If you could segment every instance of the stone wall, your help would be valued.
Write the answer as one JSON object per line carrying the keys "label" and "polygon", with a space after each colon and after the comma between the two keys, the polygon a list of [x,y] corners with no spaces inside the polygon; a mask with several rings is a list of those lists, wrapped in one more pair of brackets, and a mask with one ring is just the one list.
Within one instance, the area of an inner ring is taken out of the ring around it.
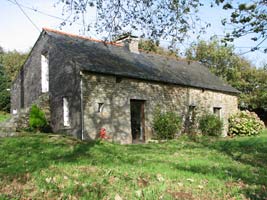
{"label": "stone wall", "polygon": [[216,92],[208,90],[195,89],[191,88],[190,91],[189,105],[196,105],[195,109],[198,116],[205,112],[212,113],[214,113],[214,108],[219,108],[220,110],[220,117],[223,122],[224,126],[223,131],[223,135],[225,136],[227,135],[228,127],[228,120],[229,116],[238,111],[238,101],[237,96]]}
{"label": "stone wall", "polygon": [[[225,123],[226,128],[227,117],[233,112],[237,111],[237,97],[227,94],[205,90],[182,87],[175,85],[148,82],[134,79],[118,78],[114,76],[104,75],[99,75],[87,73],[82,75],[83,87],[82,89],[83,97],[84,135],[86,139],[97,139],[100,128],[105,128],[109,136],[115,141],[123,143],[132,143],[130,115],[130,100],[132,99],[145,100],[145,137],[146,141],[153,137],[152,122],[154,109],[159,106],[161,110],[166,111],[168,110],[176,112],[183,118],[183,122],[185,122],[188,116],[188,111],[189,107],[192,103],[197,104],[195,109],[199,109],[202,113],[208,110],[208,111],[212,112],[214,107],[221,107],[221,117]],[[104,103],[103,110],[99,113],[99,103]]]}
{"label": "stone wall", "polygon": [[[70,134],[78,138],[81,138],[81,115],[80,92],[80,71],[73,60],[70,51],[69,55],[64,54],[61,48],[57,43],[57,40],[50,38],[47,34],[43,33],[34,46],[27,60],[14,81],[12,85],[11,100],[11,112],[16,109],[19,114],[20,111],[24,112],[28,110],[34,102],[35,103],[42,102],[42,96],[46,96],[49,104],[45,105],[44,110],[47,111],[49,106],[49,112],[45,112],[49,118],[50,124],[53,132],[60,132]],[[42,93],[41,84],[41,55],[45,55],[48,59],[49,65],[49,91],[46,93]],[[70,126],[66,127],[63,124],[63,97],[68,99],[69,103],[70,115],[71,122]]]}
{"label": "stone wall", "polygon": [[19,111],[22,109],[30,107],[33,102],[37,100],[42,93],[41,88],[41,54],[46,54],[48,51],[48,38],[42,35],[36,43],[31,52],[29,56],[23,66],[20,70],[17,76],[12,85],[11,92],[11,114],[15,110]]}
{"label": "stone wall", "polygon": [[10,110],[11,114],[15,114],[20,111],[21,107],[21,76],[19,73],[16,78],[13,82],[11,88],[11,108]]}
{"label": "stone wall", "polygon": [[[72,51],[69,52],[63,51],[64,46],[60,46],[60,41],[56,40],[58,39],[51,38],[49,42],[50,43],[49,60],[49,86],[51,117],[51,125],[53,132],[62,133],[72,135],[77,138],[82,139],[81,132],[81,104],[80,100],[81,96],[80,87],[80,70],[75,61],[74,56]],[[69,110],[70,126],[64,126],[63,117],[63,98],[67,98],[69,105]]]}

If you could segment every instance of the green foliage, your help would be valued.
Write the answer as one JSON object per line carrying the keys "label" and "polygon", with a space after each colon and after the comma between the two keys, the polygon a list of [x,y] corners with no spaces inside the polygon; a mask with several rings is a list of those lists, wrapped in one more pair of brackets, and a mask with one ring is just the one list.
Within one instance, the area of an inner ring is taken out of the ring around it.
{"label": "green foliage", "polygon": [[24,62],[28,54],[20,53],[16,51],[5,52],[0,46],[0,111],[9,112],[10,110],[10,92],[9,90],[11,86],[11,81],[14,80],[14,79],[20,68]]}
{"label": "green foliage", "polygon": [[238,58],[233,55],[233,51],[234,51],[233,47],[229,47],[221,46],[218,40],[216,38],[210,42],[201,41],[200,40],[198,44],[194,45],[187,49],[186,54],[187,58],[191,60],[196,60],[201,62],[207,66],[210,70],[212,72],[216,75],[228,81],[231,80],[237,77],[233,77],[231,76],[236,76],[235,71],[236,67],[237,69],[236,61]]}
{"label": "green foliage", "polygon": [[258,135],[264,128],[265,127],[264,124],[259,118],[256,113],[247,111],[241,111],[233,115],[229,118],[229,135],[233,136],[238,135]]}
{"label": "green foliage", "polygon": [[4,67],[8,76],[11,80],[15,80],[14,79],[18,72],[21,67],[25,61],[28,55],[28,53],[20,53],[15,50],[13,51],[4,52],[3,54],[0,54],[0,62]]}
{"label": "green foliage", "polygon": [[[86,1],[78,0],[73,3],[63,0],[58,3],[64,5],[63,13],[73,17],[73,23],[77,23],[74,19],[82,17],[82,11],[90,11],[95,6],[97,14],[99,16],[97,23],[93,23],[89,21],[86,22],[90,28],[82,30],[87,31],[91,31],[91,29],[95,29],[100,32],[109,36],[120,35],[127,30],[131,31],[136,31],[145,38],[158,39],[158,38],[172,40],[173,43],[183,42],[189,31],[194,30],[196,35],[202,33],[205,25],[205,23],[196,23],[200,20],[196,13],[199,11],[198,8],[203,5],[199,0],[176,1],[170,0],[156,0],[158,1],[146,0],[137,1],[129,0],[120,1],[98,0],[94,0]],[[199,31],[195,31],[196,27],[199,29]],[[65,26],[65,22],[60,25]]]}
{"label": "green foliage", "polygon": [[[266,0],[245,1],[232,4],[234,3],[230,0],[217,0],[218,5],[224,3],[223,9],[231,10],[231,14],[229,18],[222,21],[223,26],[229,26],[229,23],[233,27],[232,31],[226,34],[223,40],[224,43],[232,42],[236,39],[245,36],[249,36],[252,41],[257,42],[254,47],[251,48],[250,51],[255,51],[260,49],[262,44],[263,51],[267,54],[267,48],[263,44],[267,37],[267,31],[266,33],[267,25],[267,13]],[[231,6],[227,5],[231,4]]]}
{"label": "green foliage", "polygon": [[157,52],[157,50],[159,47],[158,43],[156,43],[152,40],[140,40],[138,45],[139,49],[149,52]]}
{"label": "green foliage", "polygon": [[5,121],[10,118],[10,114],[9,113],[1,112],[0,110],[0,123],[4,121]]}
{"label": "green foliage", "polygon": [[9,112],[10,110],[10,91],[8,90],[10,87],[10,81],[11,81],[9,77],[6,72],[5,68],[0,64],[0,111]]}
{"label": "green foliage", "polygon": [[176,113],[172,112],[166,112],[164,113],[159,110],[156,110],[154,114],[153,123],[153,128],[155,131],[158,139],[173,139],[180,129],[181,127],[181,118]]}
{"label": "green foliage", "polygon": [[147,52],[151,52],[156,54],[165,56],[175,58],[179,58],[178,53],[179,52],[175,51],[168,49],[168,50],[161,47],[158,45],[160,44],[159,41],[154,42],[153,40],[140,40],[138,45],[139,49]]}
{"label": "green foliage", "polygon": [[35,130],[42,131],[46,129],[48,125],[45,115],[45,113],[36,105],[32,105],[31,110],[30,108],[29,124],[31,129]]}
{"label": "green foliage", "polygon": [[216,115],[212,114],[206,114],[202,116],[201,116],[199,120],[199,129],[201,130],[202,134],[212,136],[221,136],[223,127],[223,123]]}

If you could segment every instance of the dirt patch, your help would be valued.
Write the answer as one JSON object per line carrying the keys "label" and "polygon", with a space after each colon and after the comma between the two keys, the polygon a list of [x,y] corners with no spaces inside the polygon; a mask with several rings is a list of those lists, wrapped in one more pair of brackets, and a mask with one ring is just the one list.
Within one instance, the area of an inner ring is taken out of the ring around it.
{"label": "dirt patch", "polygon": [[[2,196],[9,199],[31,199],[30,195],[31,196],[35,193],[36,189],[36,188],[31,180],[30,174],[27,173],[17,178],[11,180],[9,179],[5,179],[5,178],[1,181],[0,188],[0,192]],[[25,198],[25,196],[27,196],[29,197]]]}
{"label": "dirt patch", "polygon": [[177,191],[167,190],[167,193],[171,195],[173,198],[179,200],[177,199],[182,200],[195,200],[195,199],[192,194],[184,191]]}

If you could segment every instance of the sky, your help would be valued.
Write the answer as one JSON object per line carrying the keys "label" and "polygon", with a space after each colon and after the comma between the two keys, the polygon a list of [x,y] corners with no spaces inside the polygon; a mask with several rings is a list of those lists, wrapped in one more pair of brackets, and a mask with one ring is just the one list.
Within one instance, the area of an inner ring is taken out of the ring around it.
{"label": "sky", "polygon": [[[54,6],[58,0],[16,0],[21,5],[22,11],[14,0],[0,0],[0,46],[3,47],[6,51],[15,49],[21,52],[29,51],[34,44],[40,34],[40,30],[44,27],[60,30],[60,23],[67,17],[62,15],[62,4]],[[207,33],[202,36],[201,39],[208,40],[213,35],[219,35],[219,38],[228,30],[220,24],[221,20],[230,13],[219,8],[210,9],[207,5],[200,9],[201,20],[211,23],[211,27],[207,29]],[[242,56],[251,61],[255,66],[259,67],[267,63],[267,55],[259,51],[244,54]],[[255,44],[248,38],[242,38],[235,41],[235,51],[238,55],[249,50],[247,47],[253,47]],[[74,25],[70,26],[66,26],[62,27],[62,31],[77,34],[81,34],[79,27],[79,25]],[[191,35],[186,44],[180,47],[184,50],[187,46],[187,45],[195,41],[194,35]],[[90,37],[100,39],[99,35],[94,32],[90,32],[85,35]],[[86,17],[94,21],[95,12],[91,10]],[[161,41],[162,45],[165,47],[168,42]],[[267,41],[262,45],[267,47]],[[29,19],[25,16],[24,11],[29,18]],[[47,15],[52,15],[52,17]]]}

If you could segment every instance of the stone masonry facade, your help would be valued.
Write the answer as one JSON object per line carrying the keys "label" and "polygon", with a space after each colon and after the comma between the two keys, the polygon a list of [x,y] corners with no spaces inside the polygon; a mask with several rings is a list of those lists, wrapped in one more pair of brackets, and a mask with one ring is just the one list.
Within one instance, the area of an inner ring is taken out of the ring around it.
{"label": "stone masonry facade", "polygon": [[[198,115],[208,112],[212,113],[215,107],[220,110],[220,117],[223,121],[224,125],[223,135],[227,135],[228,117],[237,111],[237,96],[230,94],[208,90],[185,87],[176,85],[159,83],[127,78],[120,78],[110,75],[103,75],[88,73],[83,73],[82,78],[83,111],[84,135],[85,139],[97,139],[100,128],[105,128],[108,134],[112,139],[114,141],[127,144],[132,143],[130,107],[130,100],[144,100],[145,126],[145,140],[147,141],[152,138],[154,134],[152,127],[153,113],[158,106],[163,111],[173,111],[179,114],[182,118],[184,125],[189,112],[189,107],[193,105]],[[100,104],[103,105],[103,108],[100,113],[98,109]]]}

